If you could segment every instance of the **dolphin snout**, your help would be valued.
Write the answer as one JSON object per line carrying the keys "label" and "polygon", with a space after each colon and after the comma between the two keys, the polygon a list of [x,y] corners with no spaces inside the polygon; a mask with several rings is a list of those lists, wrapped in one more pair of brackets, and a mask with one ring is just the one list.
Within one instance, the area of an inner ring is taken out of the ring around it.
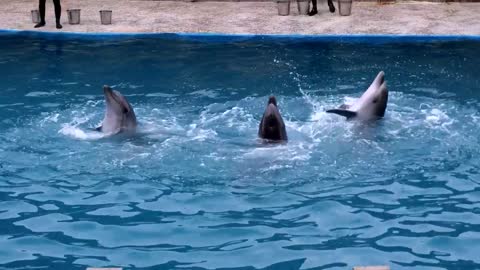
{"label": "dolphin snout", "polygon": [[271,95],[273,96],[270,96],[267,104],[275,104],[273,105],[277,106],[277,102],[275,96]]}
{"label": "dolphin snout", "polygon": [[109,93],[113,93],[111,92],[113,91],[111,87],[107,85],[104,85],[103,88],[105,94]]}
{"label": "dolphin snout", "polygon": [[104,85],[103,89],[104,91],[104,96],[107,103],[108,104],[114,103],[118,103],[116,96],[113,89],[109,86],[108,85]]}
{"label": "dolphin snout", "polygon": [[383,84],[385,80],[385,75],[384,71],[380,71],[377,76],[378,79],[379,77],[379,85]]}
{"label": "dolphin snout", "polygon": [[105,99],[108,101],[115,100],[115,95],[112,88],[110,86],[106,85],[103,86],[105,87],[103,87]]}

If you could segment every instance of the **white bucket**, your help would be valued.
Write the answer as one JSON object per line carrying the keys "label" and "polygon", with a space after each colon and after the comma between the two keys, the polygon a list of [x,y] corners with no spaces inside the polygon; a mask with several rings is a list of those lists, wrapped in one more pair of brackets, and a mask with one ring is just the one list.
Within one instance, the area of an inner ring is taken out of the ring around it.
{"label": "white bucket", "polygon": [[35,23],[35,24],[40,22],[40,17],[39,10],[31,10],[32,22]]}
{"label": "white bucket", "polygon": [[352,0],[338,0],[338,6],[339,14],[342,16],[347,16],[351,15],[352,4]]}
{"label": "white bucket", "polygon": [[278,15],[283,16],[288,16],[290,12],[290,1],[288,0],[284,0],[280,1],[277,1]]}
{"label": "white bucket", "polygon": [[308,15],[309,12],[310,0],[297,0],[297,5],[299,14],[302,15]]}
{"label": "white bucket", "polygon": [[112,11],[110,10],[100,10],[101,24],[104,25],[108,25],[112,23]]}
{"label": "white bucket", "polygon": [[80,9],[69,9],[68,11],[67,9],[68,17],[69,24],[73,25],[74,24],[80,24]]}

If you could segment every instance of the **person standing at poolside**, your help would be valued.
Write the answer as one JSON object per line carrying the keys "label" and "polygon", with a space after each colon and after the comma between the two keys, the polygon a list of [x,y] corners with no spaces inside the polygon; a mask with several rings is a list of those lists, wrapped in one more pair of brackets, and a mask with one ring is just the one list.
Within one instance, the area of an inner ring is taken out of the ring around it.
{"label": "person standing at poolside", "polygon": [[[312,16],[318,13],[317,6],[317,0],[312,0],[312,10],[307,14],[310,16]],[[327,0],[330,12],[333,13],[335,12],[335,7],[332,0]]]}
{"label": "person standing at poolside", "polygon": [[[36,28],[42,27],[45,26],[46,22],[45,21],[45,8],[46,0],[39,0],[39,5],[40,19],[41,19],[39,23],[34,26]],[[60,25],[61,11],[61,7],[60,0],[53,0],[55,12],[56,22],[56,27],[57,29],[61,29],[62,27],[61,23]]]}

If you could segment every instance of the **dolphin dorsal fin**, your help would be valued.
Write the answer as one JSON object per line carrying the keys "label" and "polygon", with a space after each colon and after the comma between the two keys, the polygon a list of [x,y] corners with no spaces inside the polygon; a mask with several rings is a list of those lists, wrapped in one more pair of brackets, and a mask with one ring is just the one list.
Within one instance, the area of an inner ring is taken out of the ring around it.
{"label": "dolphin dorsal fin", "polygon": [[328,113],[332,113],[340,115],[346,117],[348,120],[348,118],[352,118],[356,116],[358,114],[355,112],[350,110],[342,109],[331,109],[326,111]]}

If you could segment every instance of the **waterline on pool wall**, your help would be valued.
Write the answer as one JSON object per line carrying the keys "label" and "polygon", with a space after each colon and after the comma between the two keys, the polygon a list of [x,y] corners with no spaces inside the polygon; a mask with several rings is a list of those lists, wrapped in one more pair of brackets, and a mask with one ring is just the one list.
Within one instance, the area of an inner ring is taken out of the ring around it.
{"label": "waterline on pool wall", "polygon": [[215,33],[133,33],[73,32],[57,32],[18,30],[5,30],[0,29],[0,36],[18,36],[35,37],[58,40],[79,39],[94,40],[137,39],[152,39],[182,40],[212,42],[272,41],[295,42],[304,42],[308,41],[327,42],[358,43],[385,43],[410,42],[414,43],[433,42],[462,41],[480,41],[480,36],[474,35],[410,35],[388,34],[323,34],[313,35],[291,34],[239,34]]}

